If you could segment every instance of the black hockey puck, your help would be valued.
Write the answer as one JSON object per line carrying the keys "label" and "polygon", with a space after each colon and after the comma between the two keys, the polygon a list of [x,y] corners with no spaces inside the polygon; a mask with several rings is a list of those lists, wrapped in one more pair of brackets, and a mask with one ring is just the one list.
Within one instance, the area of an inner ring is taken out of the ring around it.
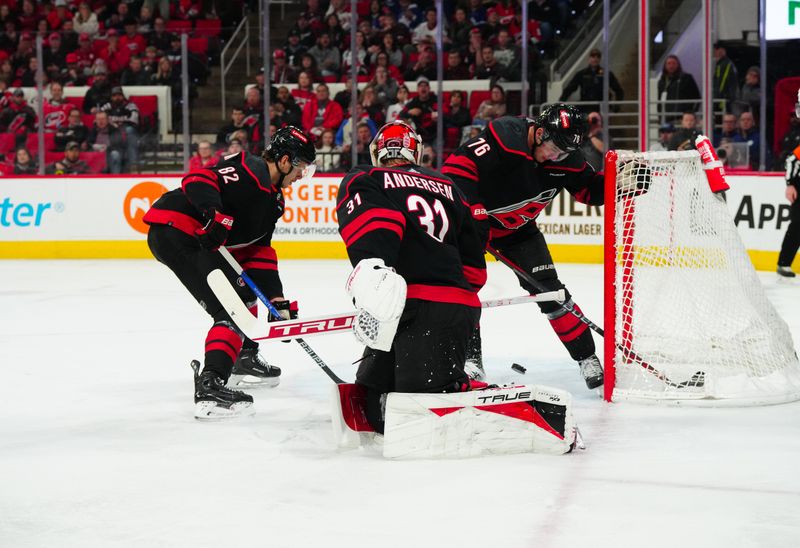
{"label": "black hockey puck", "polygon": [[515,363],[513,363],[511,367],[513,370],[521,374],[525,374],[526,372],[526,368],[519,364]]}

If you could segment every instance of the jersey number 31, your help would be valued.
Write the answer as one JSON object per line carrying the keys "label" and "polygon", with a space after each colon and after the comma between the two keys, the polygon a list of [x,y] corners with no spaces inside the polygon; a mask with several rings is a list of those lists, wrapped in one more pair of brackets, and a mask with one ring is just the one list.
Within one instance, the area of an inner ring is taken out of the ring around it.
{"label": "jersey number 31", "polygon": [[[413,194],[407,198],[407,207],[410,212],[419,212],[419,221],[427,234],[442,243],[450,225],[446,210],[441,202],[437,198],[433,201],[433,208],[423,197]],[[436,221],[435,217],[441,218],[441,225],[437,234],[436,227]]]}

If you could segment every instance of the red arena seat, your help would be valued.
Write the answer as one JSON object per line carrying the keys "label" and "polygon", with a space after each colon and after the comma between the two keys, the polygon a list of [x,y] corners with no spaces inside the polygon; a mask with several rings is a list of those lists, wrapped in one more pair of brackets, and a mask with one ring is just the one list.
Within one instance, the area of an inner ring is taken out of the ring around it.
{"label": "red arena seat", "polygon": [[221,32],[221,19],[198,19],[195,23],[195,36],[218,37]]}
{"label": "red arena seat", "polygon": [[474,90],[470,93],[469,100],[470,114],[473,119],[481,103],[485,100],[490,99],[491,95],[491,92],[487,90]]}
{"label": "red arena seat", "polygon": [[82,96],[76,96],[74,97],[65,97],[65,102],[75,105],[75,107],[82,111],[84,101],[84,97]]}
{"label": "red arena seat", "polygon": [[141,121],[144,127],[155,127],[158,108],[158,99],[156,95],[135,96],[131,95],[128,99],[139,107]]}
{"label": "red arena seat", "polygon": [[203,56],[207,56],[209,46],[209,42],[207,37],[201,37],[197,38],[189,38],[187,41],[187,47],[190,52]]}
{"label": "red arena seat", "polygon": [[192,30],[192,25],[191,21],[176,19],[171,19],[166,22],[166,30],[175,33],[179,34],[189,32]]}

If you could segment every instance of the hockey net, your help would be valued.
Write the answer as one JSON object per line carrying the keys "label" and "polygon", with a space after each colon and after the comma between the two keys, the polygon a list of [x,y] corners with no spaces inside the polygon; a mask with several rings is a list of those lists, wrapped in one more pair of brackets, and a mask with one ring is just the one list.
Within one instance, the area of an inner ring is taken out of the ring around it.
{"label": "hockey net", "polygon": [[722,197],[711,192],[697,151],[637,153],[611,150],[606,157],[605,282],[605,337],[606,399],[672,402],[699,405],[755,405],[791,401],[800,398],[800,367],[789,330],[767,298]]}

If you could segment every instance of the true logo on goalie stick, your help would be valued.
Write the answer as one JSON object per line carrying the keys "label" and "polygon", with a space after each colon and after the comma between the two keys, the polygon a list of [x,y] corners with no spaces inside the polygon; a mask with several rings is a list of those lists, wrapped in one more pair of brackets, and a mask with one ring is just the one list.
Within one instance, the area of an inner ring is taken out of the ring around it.
{"label": "true logo on goalie stick", "polygon": [[282,325],[282,322],[271,323],[267,338],[280,338],[290,336],[307,335],[324,332],[341,331],[351,329],[354,321],[354,316],[348,316],[340,318],[335,318],[324,320],[314,320],[295,322],[288,325]]}

